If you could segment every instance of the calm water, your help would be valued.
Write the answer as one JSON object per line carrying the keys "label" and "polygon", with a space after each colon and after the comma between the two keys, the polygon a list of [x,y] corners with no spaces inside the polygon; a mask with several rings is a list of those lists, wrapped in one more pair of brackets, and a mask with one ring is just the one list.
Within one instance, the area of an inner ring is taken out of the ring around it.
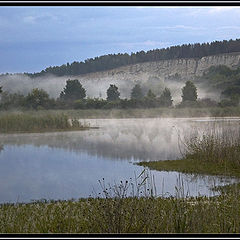
{"label": "calm water", "polygon": [[[93,125],[101,128],[87,131],[32,134],[8,134],[0,135],[1,150],[0,155],[0,202],[28,202],[32,200],[47,199],[76,199],[81,197],[96,196],[100,191],[98,180],[104,178],[106,183],[112,183],[128,180],[141,173],[144,168],[133,164],[140,161],[176,159],[181,158],[182,142],[185,136],[196,134],[207,131],[217,124],[229,128],[233,128],[239,125],[240,119],[236,118],[214,119],[203,118],[193,119],[178,119],[95,119],[83,120]],[[154,176],[158,195],[175,195],[179,180],[183,183],[185,192],[192,196],[203,195],[213,195],[217,193],[210,191],[211,186],[228,184],[237,180],[232,179],[207,176],[197,176],[182,174],[175,172],[166,172],[150,171]]]}

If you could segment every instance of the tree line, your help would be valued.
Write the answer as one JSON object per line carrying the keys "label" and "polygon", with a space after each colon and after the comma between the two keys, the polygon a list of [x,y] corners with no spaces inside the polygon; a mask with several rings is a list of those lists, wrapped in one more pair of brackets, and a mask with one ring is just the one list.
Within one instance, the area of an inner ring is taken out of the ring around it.
{"label": "tree line", "polygon": [[[131,90],[130,98],[120,99],[120,92],[117,86],[113,84],[110,85],[106,92],[107,96],[106,99],[100,98],[94,98],[86,97],[86,90],[79,81],[78,79],[68,79],[64,88],[57,99],[51,98],[45,90],[41,89],[35,88],[25,96],[18,93],[10,93],[2,90],[0,86],[0,94],[1,98],[0,105],[0,110],[7,110],[16,108],[40,110],[43,109],[110,109],[117,108],[121,109],[136,108],[149,108],[166,107],[168,108],[174,106],[170,89],[165,88],[160,96],[156,96],[150,88],[146,94],[144,94],[140,84],[136,84]],[[239,104],[240,94],[238,97],[235,95],[223,100],[218,103],[216,101],[209,99],[198,99],[197,88],[192,81],[187,81],[181,90],[182,90],[182,101],[174,107],[214,107],[219,106],[223,107],[230,106],[236,106]]]}
{"label": "tree line", "polygon": [[[131,90],[131,95],[129,99],[120,99],[120,92],[117,86],[112,83],[106,91],[107,95],[106,99],[100,98],[86,98],[86,90],[79,81],[78,79],[72,80],[68,79],[64,88],[57,99],[50,98],[48,93],[42,89],[35,88],[25,96],[21,94],[5,92],[0,88],[1,93],[0,110],[7,110],[13,108],[22,108],[39,110],[40,109],[69,109],[73,108],[78,109],[97,109],[126,108],[144,108],[167,107],[171,107],[173,102],[170,90],[166,87],[160,96],[156,96],[150,88],[145,96],[140,84],[136,84]],[[191,82],[187,82],[185,87],[182,89],[183,93],[183,101],[195,101],[197,97],[197,93],[193,94],[192,91],[197,91],[195,86]]]}
{"label": "tree line", "polygon": [[135,85],[132,90],[130,99],[120,99],[120,93],[117,86],[113,84],[110,85],[106,92],[107,94],[107,99],[97,98],[86,98],[86,90],[79,81],[78,79],[71,80],[67,80],[64,88],[57,99],[50,98],[49,94],[45,90],[36,88],[29,93],[25,96],[21,94],[17,93],[11,93],[3,91],[1,93],[0,109],[5,110],[13,108],[22,108],[39,110],[40,109],[73,109],[71,108],[80,109],[99,109],[122,108],[132,108],[165,107],[170,107],[172,104],[172,97],[169,89],[165,87],[165,89],[160,97],[157,97],[149,88],[149,90],[145,97],[142,91],[141,86],[138,84]]}
{"label": "tree line", "polygon": [[209,43],[204,43],[186,44],[168,47],[166,48],[150,50],[146,52],[145,51],[141,51],[134,53],[129,54],[125,53],[112,54],[104,55],[98,57],[86,59],[87,60],[81,62],[75,61],[71,64],[67,63],[60,66],[52,66],[48,67],[40,72],[36,73],[24,73],[31,77],[35,77],[42,76],[46,74],[53,74],[57,76],[63,76],[67,75],[76,76],[76,75],[89,73],[108,70],[127,65],[132,64],[155,61],[164,60],[176,59],[183,58],[200,58],[204,56],[236,52],[240,52],[240,39],[232,40],[231,38],[230,40],[216,41]]}

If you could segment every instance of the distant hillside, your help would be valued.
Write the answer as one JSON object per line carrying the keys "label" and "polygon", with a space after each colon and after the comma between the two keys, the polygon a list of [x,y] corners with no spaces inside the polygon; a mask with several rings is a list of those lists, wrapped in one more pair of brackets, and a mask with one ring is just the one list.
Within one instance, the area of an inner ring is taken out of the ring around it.
{"label": "distant hillside", "polygon": [[175,103],[181,101],[181,89],[187,80],[194,81],[198,88],[198,94],[199,98],[210,98],[218,100],[222,92],[226,90],[229,85],[236,89],[239,70],[237,70],[240,66],[240,52],[231,53],[220,54],[198,58],[187,58],[167,60],[156,61],[134,64],[120,67],[109,70],[77,75],[75,76],[68,75],[60,76],[56,76],[52,74],[45,74],[42,76],[32,78],[24,74],[12,74],[0,76],[0,86],[3,86],[3,90],[13,93],[18,92],[26,94],[34,88],[41,88],[48,92],[51,97],[57,98],[65,86],[67,79],[78,79],[86,90],[88,97],[99,97],[106,98],[106,92],[110,84],[116,84],[121,92],[120,98],[129,98],[132,89],[136,83],[140,83],[145,94],[151,88],[156,95],[160,95],[165,87],[170,88]]}
{"label": "distant hillside", "polygon": [[204,43],[186,44],[159,49],[151,50],[146,52],[142,51],[134,53],[130,55],[126,53],[122,54],[110,54],[88,59],[83,62],[78,62],[76,61],[70,64],[69,63],[58,66],[49,67],[42,71],[38,73],[24,73],[31,77],[37,77],[42,76],[48,74],[52,74],[56,76],[75,76],[90,73],[105,71],[113,69],[124,66],[136,64],[140,63],[153,62],[164,60],[184,59],[188,59],[192,58],[196,59],[200,59],[205,56],[209,56],[214,55],[230,53],[240,52],[240,39],[232,40],[215,41],[210,43]]}
{"label": "distant hillside", "polygon": [[212,66],[200,77],[196,78],[196,83],[198,83],[210,89],[216,89],[214,90],[219,91],[222,93],[222,97],[231,97],[235,95],[239,95],[240,97],[240,67],[236,68],[237,69],[232,69],[227,66],[223,65],[218,65],[220,66]]}

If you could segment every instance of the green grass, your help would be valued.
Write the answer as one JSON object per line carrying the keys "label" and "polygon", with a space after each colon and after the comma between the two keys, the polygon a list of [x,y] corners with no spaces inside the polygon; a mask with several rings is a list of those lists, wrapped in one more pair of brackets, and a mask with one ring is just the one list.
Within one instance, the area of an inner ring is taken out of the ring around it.
{"label": "green grass", "polygon": [[17,114],[5,114],[0,116],[0,133],[8,133],[31,132],[40,132],[59,131],[80,130],[89,129],[89,126],[83,126],[78,120],[74,119],[69,119],[68,115],[62,114],[54,114],[36,115],[32,115],[25,113]]}
{"label": "green grass", "polygon": [[156,197],[151,191],[154,187],[153,176],[151,180],[144,170],[137,178],[134,189],[133,181],[127,181],[123,182],[119,185],[105,185],[104,180],[100,182],[103,192],[100,197],[75,200],[61,201],[53,201],[43,200],[30,203],[0,204],[0,232],[3,233],[239,233],[240,229],[240,193],[232,191],[222,195],[213,197],[194,197],[182,198],[181,194],[171,197],[166,198]]}
{"label": "green grass", "polygon": [[3,233],[239,233],[240,229],[240,199],[239,195],[225,195],[220,197],[212,198],[202,197],[185,199],[167,198],[135,198],[87,199],[81,199],[77,201],[42,201],[26,204],[0,204],[0,232]]}
{"label": "green grass", "polygon": [[240,179],[240,168],[233,165],[234,164],[228,163],[226,161],[226,164],[220,165],[216,163],[207,162],[190,159],[182,159],[180,160],[175,160],[155,161],[143,162],[137,163],[138,165],[148,167],[149,169],[161,171],[174,171],[186,173],[191,174],[211,175],[222,176],[226,176],[239,177]]}

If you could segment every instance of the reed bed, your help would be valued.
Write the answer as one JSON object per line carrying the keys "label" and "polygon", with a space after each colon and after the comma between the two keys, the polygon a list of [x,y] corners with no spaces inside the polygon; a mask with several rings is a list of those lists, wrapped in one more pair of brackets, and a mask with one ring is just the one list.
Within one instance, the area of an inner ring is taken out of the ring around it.
{"label": "reed bed", "polygon": [[184,142],[185,149],[184,153],[183,158],[188,159],[199,162],[211,163],[222,166],[230,166],[240,168],[240,128],[238,124],[237,126],[215,127],[210,129],[206,132],[199,136],[194,136],[190,138]]}
{"label": "reed bed", "polygon": [[69,119],[67,115],[63,114],[55,114],[37,115],[33,115],[27,114],[21,113],[23,114],[8,114],[0,116],[0,133],[26,132],[30,132],[53,131],[68,130],[83,129],[87,127],[83,126],[77,119]]}
{"label": "reed bed", "polygon": [[239,123],[233,123],[229,124],[217,125],[215,123],[202,132],[194,131],[189,135],[182,138],[179,135],[179,148],[182,155],[182,159],[173,160],[157,161],[141,162],[137,164],[152,169],[162,171],[175,171],[193,174],[199,174],[218,175],[236,177],[240,178],[240,127]]}

